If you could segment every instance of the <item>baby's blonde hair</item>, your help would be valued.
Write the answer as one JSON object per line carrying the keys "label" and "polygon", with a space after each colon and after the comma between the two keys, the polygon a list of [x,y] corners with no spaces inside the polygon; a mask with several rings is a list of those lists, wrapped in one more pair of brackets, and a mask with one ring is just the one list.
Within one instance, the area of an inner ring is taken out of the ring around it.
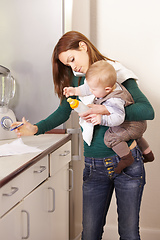
{"label": "baby's blonde hair", "polygon": [[106,87],[110,87],[112,88],[116,82],[117,78],[117,75],[115,70],[113,66],[106,61],[105,60],[101,60],[96,62],[91,65],[86,73],[86,78],[87,82],[93,81],[97,81],[97,84],[101,84],[104,88]]}

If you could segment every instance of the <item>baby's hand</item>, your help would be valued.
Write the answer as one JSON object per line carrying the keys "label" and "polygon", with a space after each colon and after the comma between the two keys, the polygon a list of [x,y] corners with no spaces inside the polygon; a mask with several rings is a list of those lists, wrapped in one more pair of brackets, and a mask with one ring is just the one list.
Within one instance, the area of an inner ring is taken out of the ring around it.
{"label": "baby's hand", "polygon": [[74,96],[75,94],[75,88],[73,87],[65,87],[63,90],[63,95],[67,96],[65,97]]}

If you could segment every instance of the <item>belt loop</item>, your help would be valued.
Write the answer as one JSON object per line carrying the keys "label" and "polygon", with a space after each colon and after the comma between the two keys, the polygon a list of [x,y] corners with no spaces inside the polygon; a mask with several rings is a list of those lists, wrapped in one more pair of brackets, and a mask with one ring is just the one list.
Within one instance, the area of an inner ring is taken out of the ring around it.
{"label": "belt loop", "polygon": [[96,159],[92,158],[92,166],[94,170],[95,168],[95,160]]}
{"label": "belt loop", "polygon": [[136,153],[138,156],[138,152],[143,159],[143,155],[142,152],[138,146],[136,146]]}

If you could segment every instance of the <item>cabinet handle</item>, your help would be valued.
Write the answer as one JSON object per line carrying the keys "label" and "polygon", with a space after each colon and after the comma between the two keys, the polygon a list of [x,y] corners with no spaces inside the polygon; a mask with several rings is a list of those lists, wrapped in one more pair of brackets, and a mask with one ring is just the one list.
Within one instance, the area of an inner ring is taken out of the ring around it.
{"label": "cabinet handle", "polygon": [[30,235],[30,216],[28,211],[24,210],[21,211],[22,213],[26,213],[27,217],[27,232],[26,236],[23,237],[22,235],[22,239],[28,239]]}
{"label": "cabinet handle", "polygon": [[49,213],[50,211],[50,213],[55,211],[55,192],[54,188],[50,187],[47,188],[52,191],[53,195],[53,206],[51,210],[48,210]]}
{"label": "cabinet handle", "polygon": [[59,156],[66,156],[71,152],[69,150],[65,150],[64,153],[59,154]]}
{"label": "cabinet handle", "polygon": [[73,173],[73,169],[69,168],[71,169],[68,169],[71,174],[71,185],[68,190],[68,191],[72,191],[73,190],[74,180]]}
{"label": "cabinet handle", "polygon": [[11,187],[11,192],[9,193],[3,193],[3,196],[11,196],[16,193],[19,189],[16,187]]}
{"label": "cabinet handle", "polygon": [[34,173],[41,173],[46,170],[46,166],[40,166],[40,169],[38,170],[34,170]]}

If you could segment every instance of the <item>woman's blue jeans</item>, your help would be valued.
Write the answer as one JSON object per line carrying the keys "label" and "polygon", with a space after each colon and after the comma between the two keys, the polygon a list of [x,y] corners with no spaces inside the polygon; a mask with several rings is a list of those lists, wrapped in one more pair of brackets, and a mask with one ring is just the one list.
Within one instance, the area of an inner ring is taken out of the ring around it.
{"label": "woman's blue jeans", "polygon": [[115,174],[114,169],[119,161],[119,157],[116,155],[107,159],[103,159],[85,158],[85,166],[83,176],[83,227],[82,240],[98,240],[102,239],[103,229],[106,222],[106,218],[114,188],[116,196],[118,217],[118,229],[120,237],[120,240],[140,240],[139,227],[139,217],[140,207],[143,190],[145,183],[145,172],[141,153],[137,145],[132,151],[135,160],[133,164],[129,167],[125,168],[121,174]]}

